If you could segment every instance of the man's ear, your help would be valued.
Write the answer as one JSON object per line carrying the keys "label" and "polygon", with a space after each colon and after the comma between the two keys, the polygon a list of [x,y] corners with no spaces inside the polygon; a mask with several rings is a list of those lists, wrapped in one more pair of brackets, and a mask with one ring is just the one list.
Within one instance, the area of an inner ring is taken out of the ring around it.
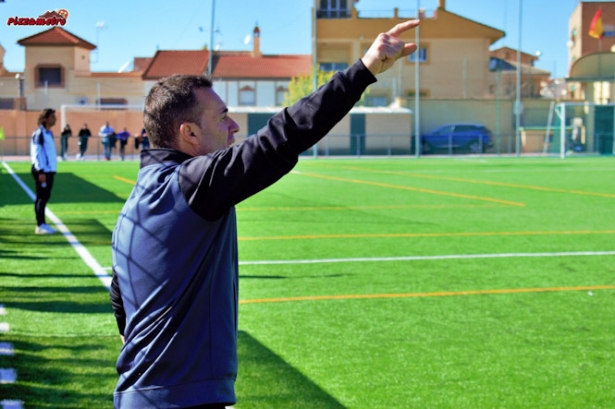
{"label": "man's ear", "polygon": [[182,142],[191,145],[196,145],[199,143],[198,139],[196,135],[198,130],[195,124],[190,122],[185,122],[180,125],[180,138]]}

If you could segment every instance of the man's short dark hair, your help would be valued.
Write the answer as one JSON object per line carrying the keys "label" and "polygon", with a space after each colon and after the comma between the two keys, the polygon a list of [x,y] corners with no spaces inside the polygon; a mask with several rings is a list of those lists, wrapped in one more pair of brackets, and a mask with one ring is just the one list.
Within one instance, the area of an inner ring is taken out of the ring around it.
{"label": "man's short dark hair", "polygon": [[145,128],[150,141],[154,147],[160,147],[173,148],[175,144],[175,136],[181,124],[185,122],[199,122],[200,118],[201,108],[194,91],[201,88],[212,88],[212,82],[208,77],[188,75],[174,75],[160,80],[153,86],[145,100],[144,119]]}
{"label": "man's short dark hair", "polygon": [[45,108],[41,113],[38,118],[38,125],[46,125],[47,120],[50,116],[56,112],[55,110],[50,108]]}

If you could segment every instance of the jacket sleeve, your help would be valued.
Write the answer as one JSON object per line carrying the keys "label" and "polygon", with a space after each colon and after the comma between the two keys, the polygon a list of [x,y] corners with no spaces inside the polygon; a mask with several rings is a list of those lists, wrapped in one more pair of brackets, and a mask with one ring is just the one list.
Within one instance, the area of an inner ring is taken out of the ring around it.
{"label": "jacket sleeve", "polygon": [[31,149],[32,151],[31,155],[32,163],[34,167],[39,173],[43,173],[47,171],[48,163],[45,150],[44,141],[44,136],[42,132],[40,127],[31,135]]}
{"label": "jacket sleeve", "polygon": [[114,270],[113,271],[110,292],[110,299],[118,327],[119,332],[123,337],[126,324],[126,315],[120,290],[117,276]]}
{"label": "jacket sleeve", "polygon": [[223,216],[229,208],[271,185],[292,169],[297,162],[300,154],[323,138],[350,110],[360,98],[367,86],[377,80],[360,60],[343,72],[336,73],[330,81],[312,94],[273,116],[263,128],[240,144],[209,155],[196,157],[184,162],[179,173],[181,189],[191,209],[206,219],[215,220]]}

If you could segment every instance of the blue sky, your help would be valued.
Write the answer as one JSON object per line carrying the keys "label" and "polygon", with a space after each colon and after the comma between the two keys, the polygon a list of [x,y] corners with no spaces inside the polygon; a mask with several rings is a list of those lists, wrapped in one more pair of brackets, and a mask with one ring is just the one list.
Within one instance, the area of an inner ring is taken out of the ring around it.
{"label": "blue sky", "polygon": [[[92,54],[92,71],[116,71],[135,57],[151,57],[159,49],[199,49],[210,41],[212,0],[175,0],[171,1],[153,0],[143,1],[125,0],[90,1],[78,0],[4,0],[0,5],[0,43],[6,50],[4,65],[10,71],[23,71],[25,54],[23,47],[16,44],[18,40],[44,30],[36,27],[7,26],[8,17],[36,17],[48,10],[67,9],[70,14],[65,29],[90,42],[99,45],[98,55]],[[505,31],[507,35],[493,47],[508,46],[516,49],[518,45],[519,1],[522,1],[522,50],[529,53],[542,52],[537,66],[565,77],[568,67],[567,60],[568,20],[579,0],[446,0],[446,9],[462,16]],[[224,50],[250,50],[253,45],[244,42],[257,23],[261,31],[261,52],[268,54],[311,54],[311,8],[314,0],[216,0],[214,26],[216,30],[214,45]],[[399,7],[401,15],[413,15],[418,4],[429,11],[437,7],[439,0],[361,0],[356,4],[360,11],[392,13],[393,7]],[[99,22],[104,22],[102,29],[95,28]]]}

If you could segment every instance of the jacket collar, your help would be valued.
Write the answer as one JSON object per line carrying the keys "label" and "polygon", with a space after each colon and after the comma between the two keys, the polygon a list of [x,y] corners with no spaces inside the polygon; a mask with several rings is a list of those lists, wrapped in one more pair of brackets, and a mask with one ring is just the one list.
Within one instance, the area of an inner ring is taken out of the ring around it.
{"label": "jacket collar", "polygon": [[140,167],[143,168],[143,167],[164,162],[170,162],[181,163],[193,157],[182,152],[176,150],[164,148],[155,148],[142,151],[140,155],[141,162]]}

